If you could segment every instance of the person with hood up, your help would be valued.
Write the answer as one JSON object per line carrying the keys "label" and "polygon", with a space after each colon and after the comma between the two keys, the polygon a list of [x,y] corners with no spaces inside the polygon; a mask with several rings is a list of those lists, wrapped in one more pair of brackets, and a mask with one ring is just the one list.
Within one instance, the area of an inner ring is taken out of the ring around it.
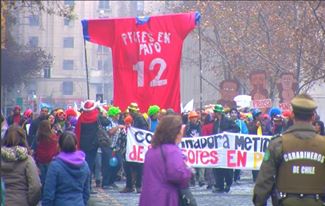
{"label": "person with hood up", "polygon": [[7,131],[4,138],[4,142],[1,148],[1,177],[4,182],[6,191],[5,196],[5,205],[12,206],[33,206],[37,205],[40,199],[41,193],[41,185],[37,170],[37,167],[31,155],[31,153],[27,143],[26,135],[25,131],[20,126],[12,125]]}
{"label": "person with hood up", "polygon": [[59,140],[59,147],[61,151],[51,163],[48,169],[43,192],[42,206],[56,206],[69,205],[78,206],[86,206],[89,199],[90,189],[90,170],[86,161],[85,160],[85,154],[83,151],[77,150],[77,142],[75,134],[71,132],[64,132]]}

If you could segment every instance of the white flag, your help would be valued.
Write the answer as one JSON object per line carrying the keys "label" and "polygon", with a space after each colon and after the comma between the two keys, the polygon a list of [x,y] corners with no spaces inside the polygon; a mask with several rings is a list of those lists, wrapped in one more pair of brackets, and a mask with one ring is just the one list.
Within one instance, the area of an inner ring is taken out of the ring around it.
{"label": "white flag", "polygon": [[193,99],[191,100],[184,106],[183,111],[184,112],[188,112],[193,111],[194,107],[194,100]]}

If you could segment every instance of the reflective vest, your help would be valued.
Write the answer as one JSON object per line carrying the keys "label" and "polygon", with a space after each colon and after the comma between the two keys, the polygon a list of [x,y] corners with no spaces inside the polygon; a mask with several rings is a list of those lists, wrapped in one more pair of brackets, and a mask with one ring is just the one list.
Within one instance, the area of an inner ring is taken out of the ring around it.
{"label": "reflective vest", "polygon": [[317,134],[314,138],[306,139],[300,139],[296,137],[291,133],[287,133],[282,136],[283,144],[282,162],[279,167],[276,181],[276,185],[279,191],[282,192],[300,194],[325,194],[325,138]]}

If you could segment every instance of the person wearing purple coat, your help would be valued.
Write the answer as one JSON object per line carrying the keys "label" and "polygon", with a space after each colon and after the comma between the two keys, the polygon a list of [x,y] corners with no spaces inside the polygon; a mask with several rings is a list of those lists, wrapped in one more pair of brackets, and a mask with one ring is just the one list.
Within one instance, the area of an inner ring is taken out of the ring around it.
{"label": "person wearing purple coat", "polygon": [[183,135],[184,127],[180,116],[176,115],[167,115],[161,119],[151,141],[152,148],[148,150],[145,156],[143,175],[142,189],[139,206],[149,206],[153,205],[158,206],[179,206],[179,190],[182,189],[187,188],[192,175],[191,170],[186,164],[181,151],[178,145],[181,141]]}

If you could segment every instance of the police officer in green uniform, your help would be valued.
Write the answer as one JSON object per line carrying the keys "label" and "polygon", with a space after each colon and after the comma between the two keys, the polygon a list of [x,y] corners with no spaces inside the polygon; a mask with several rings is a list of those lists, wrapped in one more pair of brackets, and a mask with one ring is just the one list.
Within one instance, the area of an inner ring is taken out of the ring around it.
{"label": "police officer in green uniform", "polygon": [[[272,194],[276,194],[277,200],[276,204],[283,206],[318,206],[325,205],[324,201],[325,197],[325,138],[317,134],[312,125],[313,120],[317,106],[313,99],[308,94],[302,94],[293,98],[291,102],[294,116],[294,124],[285,132],[272,140],[269,145],[268,150],[266,150],[254,190],[253,203],[257,206],[265,206],[268,199]],[[275,201],[272,201],[274,206]]]}

